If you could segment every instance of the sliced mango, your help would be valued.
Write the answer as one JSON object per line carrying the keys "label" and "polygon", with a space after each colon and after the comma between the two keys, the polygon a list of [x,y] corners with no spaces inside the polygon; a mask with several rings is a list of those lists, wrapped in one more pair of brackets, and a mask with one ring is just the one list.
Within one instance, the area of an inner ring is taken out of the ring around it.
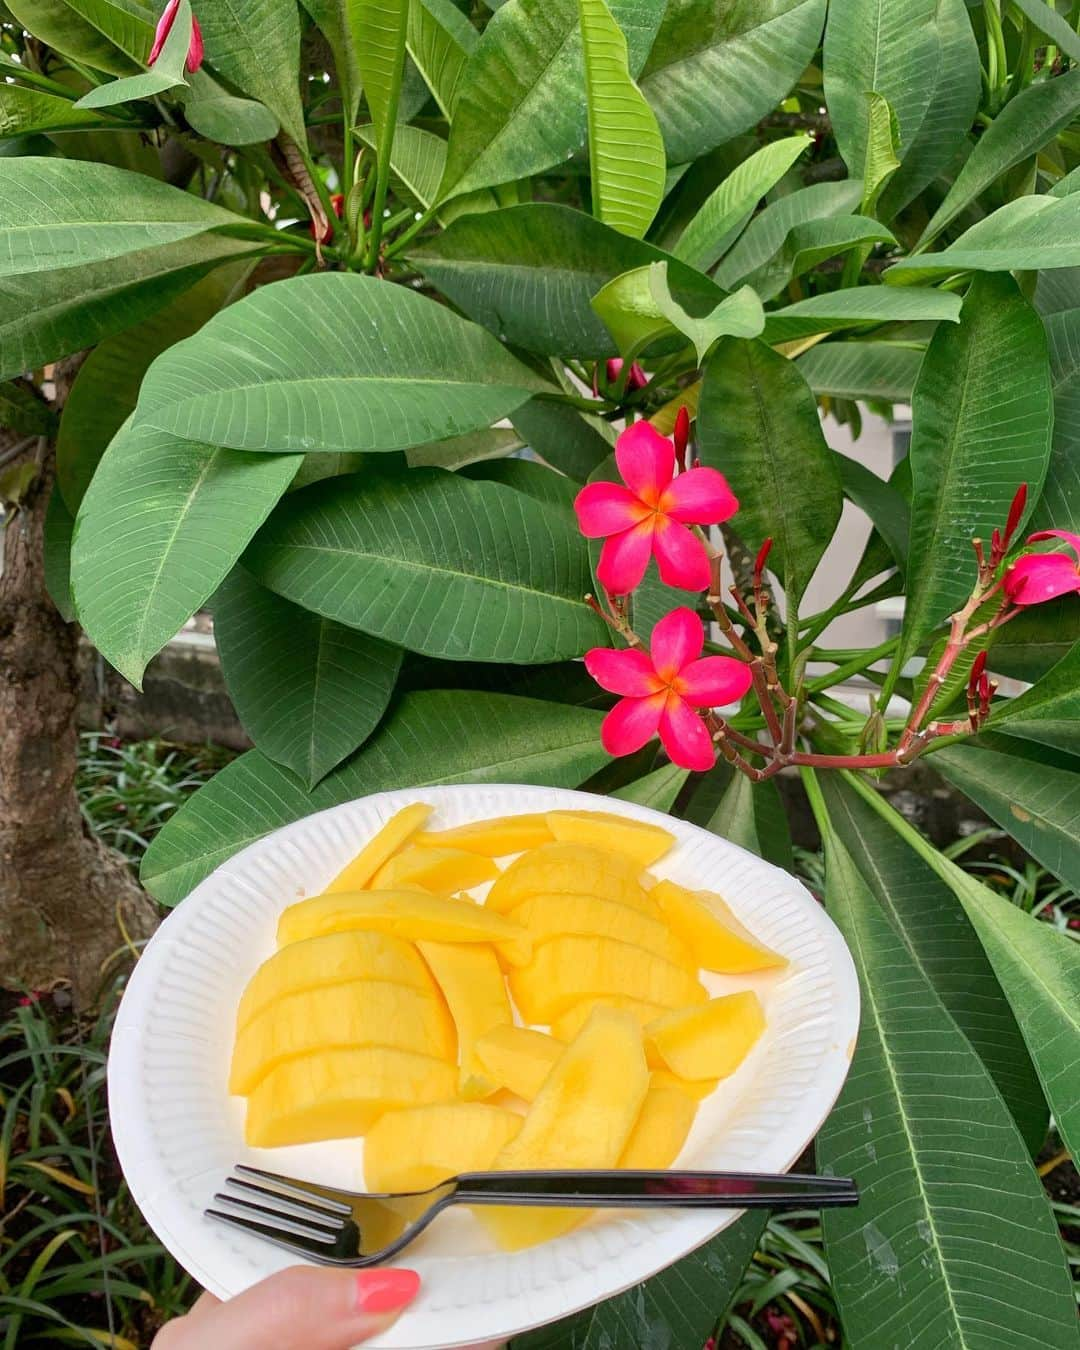
{"label": "sliced mango", "polygon": [[547,821],[555,839],[561,842],[589,845],[607,850],[635,861],[643,868],[648,867],[666,853],[674,843],[674,835],[661,827],[624,816],[606,812],[568,810],[547,812]]}
{"label": "sliced mango", "polygon": [[498,1153],[518,1134],[524,1118],[511,1111],[480,1103],[453,1102],[389,1112],[380,1118],[365,1137],[363,1158],[366,1187],[371,1192],[406,1192],[426,1190],[459,1173],[488,1170]]}
{"label": "sliced mango", "polygon": [[458,1073],[455,1065],[432,1057],[383,1047],[323,1051],[283,1062],[260,1082],[248,1099],[245,1138],[250,1147],[273,1147],[364,1135],[386,1111],[448,1100],[455,1094]]}
{"label": "sliced mango", "polygon": [[276,1001],[238,1033],[233,1054],[229,1084],[230,1093],[248,1095],[262,1078],[284,1060],[303,1054],[338,1047],[386,1046],[456,1062],[457,1048],[454,1028],[442,998],[404,986],[370,979],[309,990]]}
{"label": "sliced mango", "polygon": [[552,1034],[558,1039],[567,1042],[572,1040],[590,1016],[592,1009],[598,1006],[611,1007],[632,1013],[643,1028],[668,1010],[661,1005],[623,996],[610,997],[586,999],[574,1005],[554,1020],[551,1025]]}
{"label": "sliced mango", "polygon": [[[663,1084],[677,1088],[689,1095],[697,1102],[703,1101],[717,1088],[719,1080],[714,1078],[691,1080],[682,1078],[666,1069],[654,1068],[651,1077],[653,1085]],[[646,1057],[648,1063],[650,1056],[650,1045],[646,1041]]]}
{"label": "sliced mango", "polygon": [[765,1017],[760,1001],[754,991],[745,991],[710,1000],[706,1003],[669,1012],[650,1024],[646,1030],[649,1047],[657,1053],[670,1070],[681,1078],[691,1080],[720,1079],[728,1076],[738,1068],[765,1028]]}
{"label": "sliced mango", "polygon": [[237,1026],[242,1029],[265,1008],[277,1000],[311,989],[355,980],[368,979],[396,983],[434,995],[436,991],[429,971],[413,946],[399,938],[380,932],[351,931],[334,933],[293,943],[281,949],[259,967],[244,990],[238,1009]]}
{"label": "sliced mango", "polygon": [[694,1095],[676,1084],[675,1080],[654,1074],[639,1114],[618,1164],[620,1168],[641,1169],[665,1169],[672,1166],[684,1146],[697,1113],[698,1102]]}
{"label": "sliced mango", "polygon": [[327,894],[360,890],[367,886],[380,867],[425,823],[433,808],[425,803],[414,803],[397,812],[325,889]]}
{"label": "sliced mango", "polygon": [[504,1025],[491,1029],[475,1043],[475,1053],[485,1076],[497,1085],[530,1102],[537,1096],[548,1074],[566,1047],[563,1042],[536,1030],[512,1025]]}
{"label": "sliced mango", "polygon": [[541,945],[530,963],[509,973],[511,993],[526,1022],[549,1025],[575,1004],[594,997],[623,996],[674,1008],[706,999],[706,991],[691,972],[635,946],[608,938],[571,936],[553,939]]}
{"label": "sliced mango", "polygon": [[761,943],[740,923],[720,896],[706,891],[692,892],[670,881],[661,881],[653,887],[651,894],[671,928],[694,953],[701,967],[720,973],[738,974],[787,965],[786,959]]}
{"label": "sliced mango", "polygon": [[435,893],[446,894],[468,890],[485,882],[494,880],[499,874],[499,869],[491,859],[462,849],[412,846],[403,850],[388,860],[373,877],[371,887],[377,891],[416,887]]}
{"label": "sliced mango", "polygon": [[429,895],[416,891],[395,891],[371,891],[317,896],[288,907],[279,918],[277,937],[279,946],[324,934],[356,930],[378,931],[408,940],[427,940],[439,942],[495,942],[510,963],[522,964],[530,959],[532,942],[525,928],[468,900]]}
{"label": "sliced mango", "polygon": [[656,917],[658,910],[638,881],[640,869],[635,862],[603,850],[579,845],[554,843],[536,848],[516,859],[494,883],[485,900],[485,906],[499,913],[508,913],[530,896],[542,893],[594,894]]}
{"label": "sliced mango", "polygon": [[446,1000],[457,1031],[460,1054],[461,1091],[468,1098],[486,1096],[501,1084],[485,1079],[483,1067],[476,1057],[475,1046],[478,1038],[493,1028],[512,1022],[512,1011],[503,974],[492,948],[486,944],[447,944],[421,941],[419,948]]}
{"label": "sliced mango", "polygon": [[544,893],[530,897],[514,908],[511,918],[527,927],[537,946],[553,938],[572,934],[611,937],[642,948],[667,960],[694,970],[698,968],[688,949],[663,922],[614,901],[586,895]]}
{"label": "sliced mango", "polygon": [[[580,1033],[560,1057],[526,1115],[520,1132],[497,1156],[492,1166],[498,1170],[604,1168],[615,1166],[622,1155],[648,1090],[649,1077],[644,1058],[641,1029],[629,1014],[609,1009],[597,1009]],[[502,1247],[514,1250],[564,1234],[588,1217],[590,1210],[477,1207],[475,1212]]]}
{"label": "sliced mango", "polygon": [[413,842],[418,847],[447,848],[460,849],[494,858],[526,851],[552,841],[553,836],[543,813],[492,818],[440,831],[422,831],[415,836]]}

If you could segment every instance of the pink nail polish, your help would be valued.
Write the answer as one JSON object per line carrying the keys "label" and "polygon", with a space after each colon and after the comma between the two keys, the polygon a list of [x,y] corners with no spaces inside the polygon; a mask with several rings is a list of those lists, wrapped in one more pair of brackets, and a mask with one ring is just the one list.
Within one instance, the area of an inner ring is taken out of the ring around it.
{"label": "pink nail polish", "polygon": [[420,1277],[414,1270],[396,1268],[364,1270],[358,1274],[356,1282],[356,1302],[358,1311],[371,1314],[383,1314],[398,1311],[412,1301],[419,1289]]}

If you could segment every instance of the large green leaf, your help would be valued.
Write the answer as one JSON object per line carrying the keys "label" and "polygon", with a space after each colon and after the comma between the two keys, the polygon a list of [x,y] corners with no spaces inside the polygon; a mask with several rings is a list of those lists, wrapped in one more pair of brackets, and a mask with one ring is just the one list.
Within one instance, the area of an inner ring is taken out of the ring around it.
{"label": "large green leaf", "polygon": [[[544,354],[593,358],[615,355],[617,349],[590,302],[606,283],[625,272],[667,259],[667,255],[646,242],[629,238],[580,211],[556,204],[536,203],[459,218],[442,235],[410,253],[409,260],[464,312],[511,344]],[[711,295],[717,288],[683,264],[671,261],[671,284],[703,288]]]}
{"label": "large green leaf", "polygon": [[18,23],[48,46],[95,69],[122,76],[134,74],[149,50],[149,43],[125,54],[109,36],[110,19],[117,21],[116,36],[128,31],[128,25],[142,11],[146,16],[152,41],[154,19],[141,6],[98,0],[92,8],[98,23],[89,22],[66,0],[11,0],[5,7]]}
{"label": "large green leaf", "polygon": [[13,382],[0,383],[0,425],[19,436],[38,435],[50,436],[55,433],[57,422],[56,415],[48,403],[27,385]]}
{"label": "large green leaf", "polygon": [[93,27],[129,57],[144,65],[154,39],[157,6],[146,0],[65,0],[66,7],[71,14]]}
{"label": "large green leaf", "polygon": [[858,326],[889,322],[941,321],[959,322],[961,298],[953,293],[927,288],[888,289],[882,286],[859,286],[813,296],[769,313],[766,320],[765,339],[771,343],[790,341],[817,333]]}
{"label": "large green leaf", "polygon": [[703,364],[709,352],[720,338],[729,336],[746,339],[756,338],[763,333],[765,316],[760,298],[751,287],[745,286],[723,299],[710,311],[699,318],[689,314],[672,295],[668,285],[667,262],[650,264],[649,270],[649,285],[652,298],[663,317],[680,333],[693,343],[699,364]]}
{"label": "large green leaf", "polygon": [[156,428],[128,423],[108,448],[83,499],[77,519],[72,555],[72,584],[78,618],[100,652],[137,687],[147,663],[211,595],[286,488],[300,462],[300,456],[252,456],[180,439]]}
{"label": "large green leaf", "polygon": [[604,0],[578,0],[584,59],[590,168],[594,215],[621,233],[640,239],[653,221],[665,191],[665,150],[655,116],[629,74],[627,41]]}
{"label": "large green leaf", "polygon": [[[592,307],[612,336],[622,357],[632,362],[650,350],[657,356],[685,347],[693,321],[684,306],[692,308],[696,317],[708,318],[729,298],[710,278],[695,272],[687,273],[682,263],[674,263],[669,277],[666,263],[649,263],[620,274],[604,285],[592,299]],[[678,300],[669,292],[673,280],[680,294]],[[654,269],[664,269],[660,276],[655,275]],[[760,322],[753,335],[761,330]]]}
{"label": "large green leaf", "polygon": [[781,197],[768,205],[751,222],[725,257],[715,274],[718,285],[730,291],[762,268],[783,248],[790,233],[798,227],[830,217],[846,214],[858,206],[862,195],[861,180],[815,184]]}
{"label": "large green leaf", "polygon": [[[721,760],[710,774],[701,777],[679,814],[692,823],[747,847],[752,828],[741,816],[737,819],[728,813],[732,803],[739,801],[739,793],[731,793],[731,785],[737,772]],[[790,871],[794,870],[792,843],[787,813],[775,778],[753,785],[752,802],[754,809],[752,831],[758,842],[758,851],[765,860]]]}
{"label": "large green leaf", "polygon": [[671,810],[689,775],[689,771],[674,764],[669,763],[613,792],[612,796],[660,811],[667,812]]}
{"label": "large green leaf", "polygon": [[930,344],[913,393],[913,429],[910,455],[914,486],[907,601],[901,647],[907,655],[966,600],[976,580],[971,538],[989,539],[993,527],[1003,528],[1016,487],[1026,481],[1034,498],[1040,492],[1050,453],[1052,406],[1045,334],[1037,315],[1009,276],[979,276],[975,278],[964,300],[960,325],[940,325]]}
{"label": "large green leaf", "polygon": [[240,217],[199,197],[140,174],[103,164],[52,158],[23,157],[0,160],[0,278],[86,265],[177,241],[214,229],[243,223]]}
{"label": "large green leaf", "polygon": [[1039,529],[1059,528],[1080,531],[1080,308],[1072,308],[1045,315],[1043,320],[1048,340],[1054,405],[1054,428],[1050,461],[1042,495],[1033,514],[1032,525]]}
{"label": "large green leaf", "polygon": [[567,513],[573,504],[579,485],[569,478],[541,463],[520,458],[497,458],[478,462],[463,469],[461,474],[472,481],[498,483],[523,493],[551,507],[568,519]]}
{"label": "large green leaf", "polygon": [[830,1172],[856,1176],[862,1196],[858,1209],[825,1211],[823,1218],[834,1291],[850,1350],[893,1345],[909,1350],[995,1350],[999,1347],[1075,1347],[1076,1331],[1071,1285],[1050,1207],[1019,1132],[979,1056],[951,1018],[835,833],[825,828],[827,907],[847,940],[859,974],[863,1019],[851,1071],[837,1104],[817,1138],[819,1166]]}
{"label": "large green leaf", "polygon": [[533,398],[514,412],[511,421],[529,447],[559,471],[580,482],[586,481],[594,470],[612,453],[612,434],[607,423],[553,402]]}
{"label": "large green leaf", "polygon": [[186,87],[186,63],[192,40],[194,19],[192,14],[190,0],[180,0],[166,38],[152,69],[141,72],[137,75],[108,82],[93,87],[79,99],[77,106],[84,108],[104,108],[151,98],[170,89]]}
{"label": "large green leaf", "polygon": [[669,0],[640,85],[657,114],[671,163],[691,162],[754,125],[783,99],[810,62],[820,39],[825,15],[825,0],[749,0],[735,6],[718,0]]}
{"label": "large green leaf", "polygon": [[[765,299],[773,298],[794,278],[799,277],[828,259],[857,249],[864,258],[874,245],[896,243],[888,228],[865,216],[857,215],[841,215],[810,221],[793,227],[788,233],[780,249],[764,264],[739,280],[751,286]],[[726,276],[732,251],[720,269]]]}
{"label": "large green leaf", "polygon": [[300,25],[297,4],[275,0],[198,0],[197,13],[203,35],[206,58],[216,72],[237,89],[262,103],[276,115],[283,129],[300,145],[305,143],[304,116],[300,98]]}
{"label": "large green leaf", "polygon": [[204,70],[188,75],[188,88],[182,95],[185,117],[191,127],[205,137],[228,146],[255,144],[273,139],[279,130],[278,118],[269,108],[256,100],[235,96],[225,89]]}
{"label": "large green leaf", "polygon": [[995,708],[991,726],[1010,735],[1037,742],[1080,755],[1080,644],[1077,644],[1045,675],[1031,689]]}
{"label": "large green leaf", "polygon": [[[455,470],[486,459],[500,457],[523,447],[523,438],[511,427],[497,426],[411,448],[405,452],[406,464],[410,467],[432,467]],[[317,461],[328,457],[321,455],[310,456],[309,461]],[[319,475],[310,481],[329,475]]]}
{"label": "large green leaf", "polygon": [[175,904],[225,859],[276,829],[313,812],[379,791],[448,783],[477,782],[522,782],[564,787],[576,787],[608,760],[599,742],[599,711],[496,693],[461,690],[427,690],[404,695],[367,744],[308,794],[292,775],[255,750],[232,762],[186,802],[154,839],[143,860],[140,879],[162,903]]}
{"label": "large green leaf", "polygon": [[1032,1156],[1044,1145],[1049,1116],[1036,1073],[1014,1015],[980,941],[946,884],[838,774],[822,775],[822,787],[831,824],[860,875],[925,981],[931,986],[990,1073],[1018,1125]]}
{"label": "large green leaf", "polygon": [[940,205],[923,231],[919,244],[925,246],[1005,172],[1028,157],[1035,154],[1073,120],[1080,108],[1080,70],[1073,70],[1058,78],[1031,85],[1007,103],[978,141]]}
{"label": "large green leaf", "polygon": [[1072,25],[1046,0],[1015,0],[1017,6],[1039,32],[1044,35],[1074,62],[1080,62],[1080,36]]}
{"label": "large green leaf", "polygon": [[993,671],[1032,683],[1039,680],[1066,656],[1080,640],[1080,605],[1072,595],[1048,603],[1029,607],[999,630],[993,646]]}
{"label": "large green leaf", "polygon": [[431,656],[526,663],[576,656],[602,639],[605,630],[581,599],[591,588],[586,551],[568,507],[561,511],[498,484],[476,482],[436,469],[414,469],[402,474],[334,479],[289,496],[260,533],[246,555],[246,563],[261,582],[287,598],[329,618]]}
{"label": "large green leaf", "polygon": [[115,127],[121,129],[130,129],[130,124],[117,121],[94,111],[76,107],[72,100],[53,94],[12,84],[0,85],[0,138],[11,138],[39,133],[55,133],[89,127]]}
{"label": "large green leaf", "polygon": [[356,39],[356,57],[368,107],[381,146],[391,133],[395,119],[404,66],[405,38],[409,5],[408,0],[353,0],[352,15]]}
{"label": "large green leaf", "polygon": [[783,579],[789,605],[797,605],[832,536],[843,506],[839,467],[823,436],[814,397],[797,366],[760,341],[725,338],[706,364],[697,420],[697,434],[702,459],[725,473],[740,504],[738,527],[741,539],[756,550],[768,535],[774,539],[771,567]]}
{"label": "large green leaf", "polygon": [[238,449],[291,452],[316,450],[390,451],[484,427],[513,411],[544,384],[485,332],[415,291],[365,276],[329,273],[292,279],[258,290],[213,318],[198,334],[166,351],[151,367],[143,384],[135,417],[183,437]]}
{"label": "large green leaf", "polygon": [[921,349],[902,343],[844,341],[825,343],[815,346],[798,359],[797,365],[815,394],[848,399],[864,399],[896,403],[909,403],[924,353]]}
{"label": "large green leaf", "polygon": [[807,135],[801,134],[777,141],[763,147],[739,163],[711,194],[686,226],[672,251],[676,257],[702,270],[710,268],[721,258],[764,195],[775,186],[812,142]]}
{"label": "large green leaf", "polygon": [[885,543],[893,559],[902,570],[906,567],[910,529],[910,506],[902,493],[859,461],[842,454],[836,454],[844,494],[868,516]]}
{"label": "large green leaf", "polygon": [[421,72],[444,115],[449,119],[453,115],[468,57],[475,47],[478,35],[468,20],[450,0],[414,0],[409,9],[406,41],[409,53]]}
{"label": "large green leaf", "polygon": [[304,610],[260,586],[242,567],[236,567],[217,592],[213,600],[214,634],[228,691],[243,726],[262,754],[292,770],[310,789],[369,737],[386,710],[401,663],[402,650]]}

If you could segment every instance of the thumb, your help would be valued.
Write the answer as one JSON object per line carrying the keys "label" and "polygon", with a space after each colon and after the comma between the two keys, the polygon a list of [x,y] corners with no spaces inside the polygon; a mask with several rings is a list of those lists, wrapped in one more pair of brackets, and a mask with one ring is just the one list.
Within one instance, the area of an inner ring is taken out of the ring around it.
{"label": "thumb", "polygon": [[309,1267],[295,1267],[279,1272],[219,1306],[200,1312],[188,1328],[186,1317],[166,1328],[154,1350],[202,1350],[211,1344],[215,1350],[347,1350],[389,1326],[416,1295],[420,1277],[411,1270],[388,1268],[349,1271]]}

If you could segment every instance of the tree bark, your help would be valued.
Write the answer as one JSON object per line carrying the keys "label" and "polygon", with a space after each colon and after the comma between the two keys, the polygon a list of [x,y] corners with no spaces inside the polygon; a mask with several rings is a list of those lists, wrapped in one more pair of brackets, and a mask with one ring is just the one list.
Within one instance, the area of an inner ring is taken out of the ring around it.
{"label": "tree bark", "polygon": [[88,833],[83,823],[75,788],[78,738],[78,627],[63,620],[47,594],[44,578],[43,547],[45,514],[55,474],[53,445],[41,437],[14,460],[36,464],[36,477],[14,510],[7,513],[0,581],[0,987],[40,989],[68,980],[80,1005],[92,1000],[100,986],[104,961],[124,943],[122,928],[135,941],[150,935],[157,920],[155,908],[133,879],[123,859]]}

